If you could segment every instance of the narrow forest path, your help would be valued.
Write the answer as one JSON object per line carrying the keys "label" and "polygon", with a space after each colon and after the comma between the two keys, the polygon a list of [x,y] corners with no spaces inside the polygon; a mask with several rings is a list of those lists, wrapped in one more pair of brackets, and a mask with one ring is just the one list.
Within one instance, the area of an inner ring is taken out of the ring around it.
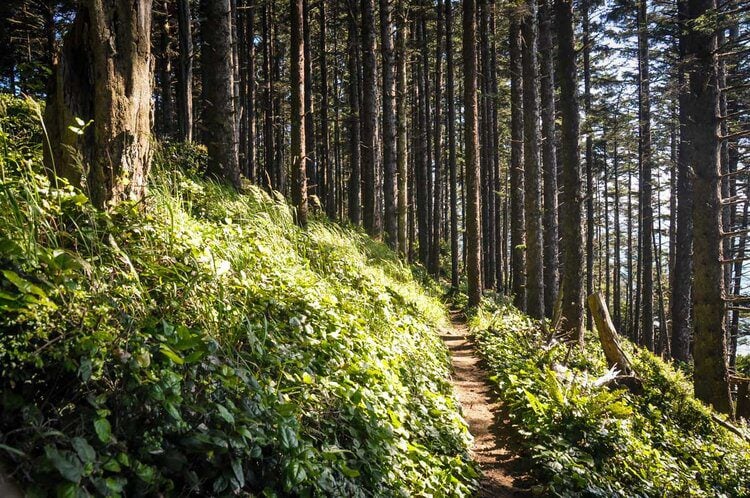
{"label": "narrow forest path", "polygon": [[459,311],[451,311],[451,328],[444,331],[441,337],[449,350],[452,358],[453,370],[452,382],[465,419],[474,438],[472,453],[475,460],[483,471],[478,496],[486,498],[506,498],[531,496],[530,492],[515,485],[527,477],[520,468],[520,457],[507,446],[513,432],[509,422],[496,420],[496,415],[501,409],[501,405],[493,394],[493,388],[488,379],[488,375],[481,364],[473,343],[469,337],[469,332],[463,313]]}

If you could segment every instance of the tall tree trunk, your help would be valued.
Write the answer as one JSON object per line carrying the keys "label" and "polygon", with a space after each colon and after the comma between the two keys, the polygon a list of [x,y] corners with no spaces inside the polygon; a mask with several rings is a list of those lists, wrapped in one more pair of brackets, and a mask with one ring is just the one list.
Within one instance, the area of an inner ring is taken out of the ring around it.
{"label": "tall tree trunk", "polygon": [[305,149],[306,145],[305,106],[305,85],[304,20],[305,12],[303,0],[290,0],[291,26],[291,46],[290,50],[291,64],[290,76],[291,98],[290,104],[291,110],[291,149],[292,171],[292,198],[297,211],[296,216],[297,223],[303,227],[307,225],[307,174]]}
{"label": "tall tree trunk", "polygon": [[621,249],[620,210],[619,165],[619,153],[617,136],[615,136],[613,147],[613,170],[614,192],[613,206],[614,214],[613,226],[614,234],[614,252],[613,269],[614,273],[613,284],[613,320],[616,330],[621,330],[622,323],[621,316],[622,305],[621,290],[621,257],[620,253]]}
{"label": "tall tree trunk", "polygon": [[558,224],[558,202],[557,165],[555,135],[555,107],[553,53],[553,48],[551,28],[552,16],[550,0],[539,0],[539,32],[540,78],[542,117],[542,156],[544,176],[544,297],[546,316],[551,318],[559,287]]}
{"label": "tall tree trunk", "polygon": [[653,167],[651,154],[650,99],[648,30],[647,0],[639,0],[638,13],[638,49],[639,71],[639,132],[641,173],[640,178],[640,189],[641,247],[642,261],[641,265],[642,277],[642,287],[641,332],[645,346],[650,350],[654,352],[653,299],[653,249],[652,244],[653,218],[651,174]]}
{"label": "tall tree trunk", "polygon": [[397,29],[397,90],[396,94],[397,102],[397,207],[398,229],[398,244],[399,252],[402,257],[408,256],[408,221],[407,217],[408,212],[407,131],[407,57],[406,38],[407,24],[404,0],[399,0],[397,14],[398,18]]}
{"label": "tall tree trunk", "polygon": [[435,101],[434,114],[434,161],[435,167],[434,172],[432,226],[432,243],[430,249],[430,271],[437,279],[440,275],[441,218],[442,210],[442,167],[441,163],[442,153],[442,116],[441,111],[442,97],[441,93],[442,87],[443,27],[443,0],[437,0],[437,6],[435,80],[434,97]]}
{"label": "tall tree trunk", "polygon": [[[585,150],[586,202],[586,295],[593,295],[594,267],[594,202],[593,169],[593,145],[591,128],[592,124],[591,101],[591,80],[590,57],[591,47],[589,13],[590,0],[583,0],[581,5],[582,13],[582,40],[584,88],[584,107],[586,119],[584,127],[586,134]],[[591,311],[587,307],[586,314],[586,323],[588,329],[592,328],[592,318]]]}
{"label": "tall tree trunk", "polygon": [[361,224],[361,150],[360,141],[361,137],[359,95],[359,72],[358,55],[359,51],[358,30],[358,24],[355,16],[356,8],[356,0],[349,0],[348,25],[349,38],[348,43],[348,69],[349,75],[348,96],[350,113],[348,119],[350,167],[351,168],[348,189],[348,215],[351,222],[356,225]]}
{"label": "tall tree trunk", "polygon": [[514,305],[521,310],[525,309],[526,297],[525,251],[524,183],[523,157],[524,129],[521,47],[522,43],[521,38],[520,13],[516,11],[511,11],[509,33],[511,104],[511,144],[510,173],[511,273],[511,289],[514,296]]}
{"label": "tall tree trunk", "polygon": [[204,42],[201,53],[203,84],[203,115],[204,137],[208,153],[208,174],[216,179],[226,182],[236,188],[240,188],[240,178],[234,92],[234,76],[232,46],[231,0],[201,0],[202,14],[202,36]]}
{"label": "tall tree trunk", "polygon": [[555,0],[556,22],[556,31],[558,44],[557,73],[560,89],[560,111],[562,119],[561,130],[562,134],[561,143],[562,166],[561,183],[562,192],[561,199],[560,222],[562,246],[562,330],[581,342],[583,341],[583,287],[581,279],[584,266],[584,257],[582,249],[582,204],[579,155],[578,148],[579,123],[578,100],[576,88],[576,53],[574,43],[572,0]]}
{"label": "tall tree trunk", "polygon": [[[145,0],[136,3],[117,0],[85,0],[81,4],[73,26],[65,37],[58,65],[55,69],[55,80],[45,112],[45,122],[51,144],[50,151],[45,148],[47,167],[59,176],[69,179],[73,185],[85,187],[94,205],[104,209],[125,200],[138,200],[144,197],[151,156],[151,65],[151,0]],[[93,122],[80,136],[69,128],[76,117]]]}
{"label": "tall tree trunk", "polygon": [[393,249],[397,249],[398,241],[397,196],[397,146],[396,101],[395,54],[394,50],[392,8],[389,4],[389,0],[380,0],[381,47],[382,59],[382,78],[383,92],[382,96],[383,110],[382,114],[383,132],[383,189],[385,238],[388,245]]}
{"label": "tall tree trunk", "polygon": [[481,269],[481,216],[480,205],[478,123],[476,29],[476,12],[474,0],[463,0],[463,41],[464,91],[465,131],[466,203],[466,219],[467,274],[469,301],[469,306],[477,306],[481,299],[482,292]]}
{"label": "tall tree trunk", "polygon": [[685,53],[689,86],[685,132],[687,140],[686,160],[694,173],[693,192],[693,204],[702,208],[693,211],[694,247],[693,257],[694,283],[693,301],[695,326],[694,361],[695,368],[694,383],[696,397],[723,413],[731,413],[731,400],[728,381],[724,311],[724,281],[722,263],[723,256],[721,222],[719,120],[719,90],[717,86],[717,36],[715,30],[702,29],[693,23],[716,9],[716,0],[687,0],[688,31],[685,36],[686,48]]}
{"label": "tall tree trunk", "polygon": [[272,73],[273,46],[272,43],[272,12],[271,7],[272,2],[267,2],[263,11],[262,21],[263,43],[264,98],[263,149],[264,154],[263,165],[263,174],[261,174],[261,184],[265,185],[270,188],[280,189],[276,182],[274,164],[273,101],[274,89]]}
{"label": "tall tree trunk", "polygon": [[248,178],[258,183],[258,179],[256,157],[256,133],[255,108],[256,102],[255,41],[255,1],[249,0],[246,6],[246,25],[245,30],[247,46],[246,54],[247,58],[247,84],[245,108],[247,116],[247,128],[246,139],[247,141],[245,171]]}
{"label": "tall tree trunk", "polygon": [[303,52],[304,60],[304,104],[305,154],[306,174],[307,178],[306,182],[309,194],[319,196],[318,185],[318,159],[315,155],[315,150],[314,108],[313,101],[312,74],[312,49],[309,24],[310,8],[308,0],[303,0],[303,44],[304,48]]}
{"label": "tall tree trunk", "polygon": [[[687,108],[688,102],[686,92],[681,90],[679,100],[679,147],[677,153],[677,178],[676,191],[677,203],[675,239],[675,263],[672,275],[671,310],[672,319],[671,352],[672,358],[686,363],[690,361],[690,352],[691,332],[690,321],[692,268],[693,229],[693,197],[687,136]],[[680,64],[678,76],[678,88],[685,89],[685,71],[684,64],[687,59],[685,38],[681,37],[679,43]],[[687,0],[679,0],[678,5],[678,22],[684,27],[687,11]]]}
{"label": "tall tree trunk", "polygon": [[329,111],[329,89],[328,72],[326,0],[320,0],[319,44],[321,103],[320,112],[319,155],[318,159],[319,171],[319,194],[324,205],[327,216],[331,219],[336,219],[335,190],[334,172],[330,158]]}
{"label": "tall tree trunk", "polygon": [[448,155],[450,182],[450,216],[451,238],[451,285],[454,290],[458,289],[460,280],[459,263],[458,202],[458,185],[456,155],[456,111],[455,106],[454,83],[453,38],[453,17],[452,0],[446,0],[445,5],[446,67],[447,78],[446,91],[448,119],[447,127],[448,141]]}
{"label": "tall tree trunk", "polygon": [[361,114],[361,133],[362,147],[361,156],[362,182],[363,186],[362,197],[363,225],[368,234],[375,235],[377,231],[376,220],[376,137],[377,102],[376,97],[376,59],[374,5],[374,0],[362,0],[362,16],[361,21],[363,65],[362,91],[363,95]]}
{"label": "tall tree trunk", "polygon": [[528,315],[541,320],[544,316],[544,278],[541,189],[542,183],[541,166],[539,152],[540,139],[539,128],[538,68],[537,61],[537,15],[536,0],[527,0],[526,6],[527,12],[521,26],[524,42],[522,54],[524,127],[524,162],[525,210],[527,258],[526,267],[527,290],[526,294]]}
{"label": "tall tree trunk", "polygon": [[167,138],[172,137],[174,132],[173,122],[174,109],[172,97],[172,38],[168,2],[161,2],[161,8],[162,12],[159,13],[159,55],[157,65],[158,69],[160,111],[159,116],[160,126],[156,126],[162,137]]}

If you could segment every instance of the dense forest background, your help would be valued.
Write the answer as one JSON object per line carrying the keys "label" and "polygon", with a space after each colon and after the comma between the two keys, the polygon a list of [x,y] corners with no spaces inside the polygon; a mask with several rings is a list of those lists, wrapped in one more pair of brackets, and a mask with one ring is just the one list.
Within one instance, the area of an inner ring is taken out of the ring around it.
{"label": "dense forest background", "polygon": [[451,376],[449,337],[458,338],[478,366],[474,378],[497,395],[508,414],[486,410],[486,423],[508,428],[542,493],[564,496],[748,496],[750,392],[750,253],[750,3],[746,0],[199,0],[7,0],[0,5],[0,495],[6,476],[35,496],[238,494],[364,496],[468,496],[488,487],[470,450],[473,417],[460,413],[460,382]]}

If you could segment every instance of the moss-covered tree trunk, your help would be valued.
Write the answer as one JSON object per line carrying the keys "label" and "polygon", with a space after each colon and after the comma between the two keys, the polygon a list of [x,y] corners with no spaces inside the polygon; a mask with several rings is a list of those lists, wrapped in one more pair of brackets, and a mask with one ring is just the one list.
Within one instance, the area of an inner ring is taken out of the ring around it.
{"label": "moss-covered tree trunk", "polygon": [[511,264],[511,290],[514,297],[514,305],[521,310],[525,309],[525,299],[526,277],[525,271],[524,184],[523,157],[523,134],[522,83],[520,14],[511,8],[509,12],[509,60],[511,103],[511,132],[510,177],[510,218]]}
{"label": "moss-covered tree trunk", "polygon": [[[151,0],[132,2],[121,0],[86,0],[81,2],[74,24],[64,39],[62,52],[55,70],[53,88],[49,95],[45,118],[51,146],[45,151],[48,170],[87,191],[93,203],[100,208],[110,207],[124,200],[139,200],[144,196],[151,157],[151,72]],[[76,123],[76,118],[92,123],[84,129]]]}
{"label": "moss-covered tree trunk", "polygon": [[478,106],[477,93],[476,6],[474,0],[463,0],[463,65],[465,81],[464,86],[465,130],[466,218],[466,244],[467,250],[466,261],[469,301],[470,306],[477,306],[481,299],[482,291],[481,268],[481,233],[480,188],[478,125]]}
{"label": "moss-covered tree trunk", "polygon": [[576,54],[574,42],[572,0],[555,0],[556,30],[558,43],[557,72],[560,89],[560,110],[562,118],[561,131],[561,157],[562,161],[560,218],[562,257],[562,330],[579,340],[583,341],[583,286],[581,277],[584,269],[584,262],[582,232],[582,216],[581,171],[578,145],[579,129],[579,109],[576,85]]}
{"label": "moss-covered tree trunk", "polygon": [[302,227],[307,225],[307,187],[306,148],[306,130],[304,125],[305,105],[304,99],[305,85],[305,71],[303,22],[304,9],[302,0],[290,0],[291,25],[291,67],[290,76],[291,98],[290,104],[291,110],[291,151],[293,184],[292,191],[292,198],[297,211],[297,221]]}
{"label": "moss-covered tree trunk", "polygon": [[526,276],[527,286],[526,291],[527,311],[533,318],[544,319],[544,275],[542,221],[542,199],[541,195],[542,179],[540,156],[539,103],[537,49],[537,15],[536,0],[527,0],[526,5],[526,14],[521,25],[521,29],[524,42],[522,51],[524,130],[524,168],[526,247],[527,245]]}
{"label": "moss-covered tree trunk", "polygon": [[688,31],[685,41],[685,60],[689,84],[686,106],[686,160],[694,173],[693,192],[693,221],[694,239],[693,258],[694,280],[693,293],[694,315],[694,385],[696,397],[725,414],[731,411],[730,393],[727,376],[724,296],[725,284],[722,263],[723,258],[721,224],[722,207],[720,193],[719,95],[717,73],[717,38],[715,30],[702,27],[694,21],[716,10],[716,0],[688,0]]}
{"label": "moss-covered tree trunk", "polygon": [[236,127],[236,114],[234,94],[234,61],[232,45],[232,13],[230,0],[201,0],[201,22],[203,43],[201,53],[203,88],[203,136],[208,152],[208,175],[239,188],[240,184],[240,175],[238,137]]}

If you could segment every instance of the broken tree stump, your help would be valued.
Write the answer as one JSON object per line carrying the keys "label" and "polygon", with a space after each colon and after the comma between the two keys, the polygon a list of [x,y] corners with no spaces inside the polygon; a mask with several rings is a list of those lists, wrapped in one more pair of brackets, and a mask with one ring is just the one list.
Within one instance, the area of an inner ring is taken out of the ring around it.
{"label": "broken tree stump", "polygon": [[634,373],[630,362],[620,345],[617,332],[614,326],[605,302],[601,293],[594,293],[588,297],[588,304],[591,311],[608,365],[611,368],[616,365],[619,371],[624,375],[628,376]]}

